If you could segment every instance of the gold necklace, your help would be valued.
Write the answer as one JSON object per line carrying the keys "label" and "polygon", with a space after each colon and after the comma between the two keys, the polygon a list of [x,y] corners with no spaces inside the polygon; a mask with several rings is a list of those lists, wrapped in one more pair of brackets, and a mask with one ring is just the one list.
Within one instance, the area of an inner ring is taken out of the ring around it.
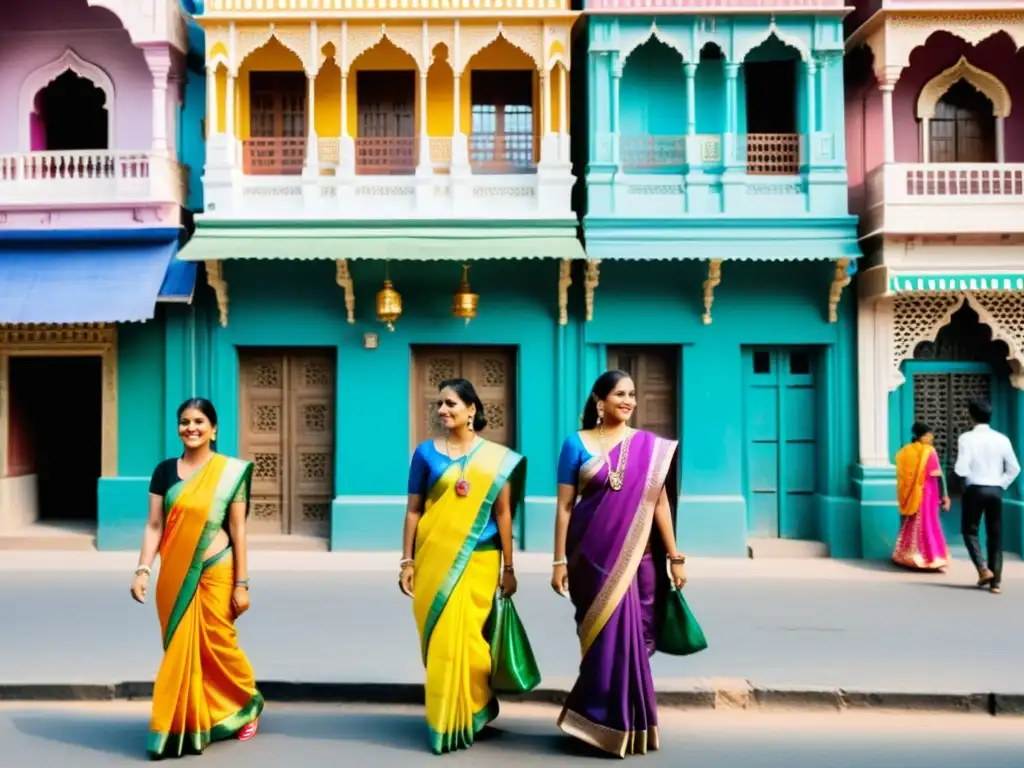
{"label": "gold necklace", "polygon": [[598,430],[604,457],[609,470],[608,483],[612,491],[619,491],[623,487],[625,470],[627,465],[629,446],[632,434],[627,426],[622,442],[617,466],[613,467],[605,438],[603,423]]}

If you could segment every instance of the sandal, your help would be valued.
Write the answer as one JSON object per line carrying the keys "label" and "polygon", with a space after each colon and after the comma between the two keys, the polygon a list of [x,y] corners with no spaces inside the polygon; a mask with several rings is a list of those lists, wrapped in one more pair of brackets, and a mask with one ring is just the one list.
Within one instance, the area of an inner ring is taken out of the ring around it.
{"label": "sandal", "polygon": [[239,732],[238,735],[238,741],[246,741],[252,739],[256,734],[258,730],[258,719],[244,726]]}
{"label": "sandal", "polygon": [[994,573],[986,568],[979,572],[979,579],[977,583],[978,587],[984,587],[990,584],[994,577]]}

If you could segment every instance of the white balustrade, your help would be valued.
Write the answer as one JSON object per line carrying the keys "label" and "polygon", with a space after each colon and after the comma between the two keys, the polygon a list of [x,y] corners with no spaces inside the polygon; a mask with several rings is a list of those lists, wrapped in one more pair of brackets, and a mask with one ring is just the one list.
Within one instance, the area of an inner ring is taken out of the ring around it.
{"label": "white balustrade", "polygon": [[144,151],[71,150],[48,152],[34,152],[0,155],[0,205],[33,207],[44,205],[88,204],[93,205],[136,203],[185,203],[188,191],[187,168],[165,157],[156,156]]}
{"label": "white balustrade", "polygon": [[892,163],[878,166],[865,178],[865,204],[864,219],[870,231],[881,231],[910,234],[1024,233],[1024,164],[992,163]]}

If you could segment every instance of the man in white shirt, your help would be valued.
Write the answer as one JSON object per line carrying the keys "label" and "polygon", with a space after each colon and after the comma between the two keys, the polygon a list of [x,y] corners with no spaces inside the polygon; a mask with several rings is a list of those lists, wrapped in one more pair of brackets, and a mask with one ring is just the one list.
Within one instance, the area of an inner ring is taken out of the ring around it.
{"label": "man in white shirt", "polygon": [[[1009,438],[990,427],[992,408],[986,401],[973,399],[968,403],[968,412],[973,428],[958,437],[958,454],[954,469],[955,473],[963,479],[965,488],[962,498],[962,534],[971,559],[978,571],[980,587],[988,586],[993,593],[1001,592],[1002,552],[1002,494],[1017,477],[1021,469]],[[978,534],[982,516],[985,521],[988,554],[987,563],[982,555]]]}

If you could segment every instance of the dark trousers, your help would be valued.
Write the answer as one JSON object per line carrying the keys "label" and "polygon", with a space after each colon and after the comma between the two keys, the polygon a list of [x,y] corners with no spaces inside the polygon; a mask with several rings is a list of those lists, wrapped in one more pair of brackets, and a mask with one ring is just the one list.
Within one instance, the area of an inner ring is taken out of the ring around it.
{"label": "dark trousers", "polygon": [[988,553],[987,566],[994,574],[992,586],[1000,586],[1003,559],[1002,548],[1002,488],[998,486],[986,486],[970,485],[964,492],[962,498],[962,532],[969,555],[976,568],[980,570],[986,567],[986,561],[982,554],[978,534],[982,518],[984,516]]}

